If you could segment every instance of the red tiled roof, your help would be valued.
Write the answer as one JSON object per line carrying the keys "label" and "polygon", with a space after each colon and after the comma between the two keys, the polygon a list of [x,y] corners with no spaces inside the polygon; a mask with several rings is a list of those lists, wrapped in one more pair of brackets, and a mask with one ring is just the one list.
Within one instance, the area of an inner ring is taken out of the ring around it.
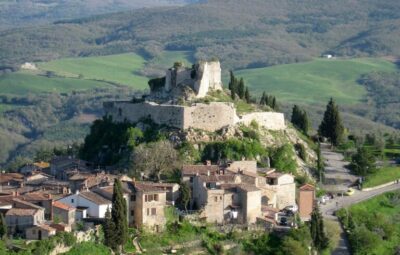
{"label": "red tiled roof", "polygon": [[301,187],[299,189],[303,191],[314,191],[315,189],[313,185],[309,184],[306,184]]}
{"label": "red tiled roof", "polygon": [[203,175],[207,175],[208,171],[212,174],[218,172],[219,170],[219,166],[217,165],[184,165],[182,168],[182,174],[185,175],[197,175],[195,174]]}
{"label": "red tiled roof", "polygon": [[148,192],[155,192],[162,193],[166,192],[164,188],[154,185],[154,183],[146,182],[134,182],[133,184],[135,189],[139,191]]}
{"label": "red tiled roof", "polygon": [[1,174],[0,175],[0,182],[3,183],[8,182],[12,180],[19,181],[23,181],[24,177],[22,174],[16,173],[3,173]]}
{"label": "red tiled roof", "polygon": [[75,210],[75,208],[71,206],[66,204],[59,201],[53,201],[53,207],[56,207],[61,209],[70,211],[71,210]]}

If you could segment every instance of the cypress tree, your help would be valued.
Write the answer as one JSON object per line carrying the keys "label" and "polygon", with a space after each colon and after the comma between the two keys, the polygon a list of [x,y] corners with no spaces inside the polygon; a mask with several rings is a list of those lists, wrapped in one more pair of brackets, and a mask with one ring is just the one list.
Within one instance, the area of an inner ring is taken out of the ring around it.
{"label": "cypress tree", "polygon": [[3,238],[7,236],[7,227],[6,222],[2,213],[0,213],[0,238]]}
{"label": "cypress tree", "polygon": [[108,206],[105,215],[105,222],[103,223],[104,239],[104,244],[114,250],[118,247],[115,246],[115,234],[114,236],[115,230],[115,226],[111,218],[111,213],[109,208]]}
{"label": "cypress tree", "polygon": [[245,97],[245,87],[243,78],[240,78],[240,80],[238,86],[238,94],[240,99],[244,99]]}
{"label": "cypress tree", "polygon": [[266,98],[266,94],[265,91],[264,91],[260,100],[260,104],[259,102],[260,105],[265,105]]}
{"label": "cypress tree", "polygon": [[228,87],[231,92],[233,91],[235,79],[232,69],[230,72],[230,78],[229,85]]}
{"label": "cypress tree", "polygon": [[317,155],[317,169],[319,181],[322,182],[323,178],[324,166],[323,159],[321,153],[321,146],[319,142],[318,144],[316,153]]}
{"label": "cypress tree", "polygon": [[271,101],[271,105],[270,105],[272,109],[277,110],[277,105],[275,96],[273,96]]}
{"label": "cypress tree", "polygon": [[318,131],[320,135],[330,139],[331,144],[335,146],[337,146],[341,141],[344,133],[344,129],[338,108],[338,107],[332,98],[331,98],[326,108],[323,119],[319,127]]}
{"label": "cypress tree", "polygon": [[250,93],[248,87],[246,87],[245,92],[245,99],[247,103],[250,103],[251,99],[250,97]]}
{"label": "cypress tree", "polygon": [[117,246],[119,251],[121,251],[123,246],[126,242],[128,238],[128,233],[127,210],[127,206],[126,201],[123,196],[122,187],[120,180],[115,179],[113,192],[112,205],[111,217],[112,221],[115,226],[114,234],[115,238],[114,240],[115,244],[113,245]]}
{"label": "cypress tree", "polygon": [[313,242],[315,247],[320,251],[328,247],[329,243],[329,240],[324,231],[324,225],[323,218],[319,210],[318,204],[317,206],[315,206],[313,211],[311,215],[310,227],[310,231]]}

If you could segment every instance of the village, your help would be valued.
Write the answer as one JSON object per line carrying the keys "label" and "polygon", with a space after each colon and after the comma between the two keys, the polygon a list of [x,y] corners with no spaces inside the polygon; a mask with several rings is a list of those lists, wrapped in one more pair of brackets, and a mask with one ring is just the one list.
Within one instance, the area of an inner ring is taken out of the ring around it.
{"label": "village", "polygon": [[[39,162],[22,167],[17,173],[1,173],[0,178],[1,189],[0,198],[0,209],[5,219],[9,235],[25,238],[29,240],[39,240],[47,238],[59,232],[70,232],[80,228],[89,229],[103,223],[107,209],[111,211],[114,181],[119,180],[122,184],[124,197],[126,201],[129,227],[144,228],[153,232],[162,232],[166,223],[165,210],[169,207],[173,208],[180,196],[180,184],[176,183],[154,182],[132,179],[125,175],[114,175],[95,168],[88,162],[69,157],[57,157],[49,162]],[[309,220],[315,197],[314,187],[308,184],[297,189],[292,175],[281,173],[275,169],[257,168],[257,161],[235,161],[222,165],[213,165],[208,161],[201,165],[184,165],[181,170],[181,183],[189,186],[192,194],[187,210],[175,209],[183,216],[189,216],[199,221],[218,224],[262,225],[266,229],[295,227],[294,215],[298,213],[303,222]]]}

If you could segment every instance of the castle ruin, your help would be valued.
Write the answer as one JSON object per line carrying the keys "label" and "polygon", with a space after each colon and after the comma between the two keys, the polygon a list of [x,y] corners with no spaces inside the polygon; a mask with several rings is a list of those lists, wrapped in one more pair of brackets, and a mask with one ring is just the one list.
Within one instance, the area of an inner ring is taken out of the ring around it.
{"label": "castle ruin", "polygon": [[[105,102],[104,105],[105,114],[112,117],[113,121],[120,122],[126,121],[133,122],[137,122],[144,118],[151,118],[155,123],[169,126],[181,129],[187,129],[191,128],[209,131],[215,131],[228,126],[233,126],[239,123],[249,125],[252,121],[256,121],[261,127],[272,130],[281,130],[286,128],[283,114],[274,112],[256,112],[240,115],[237,114],[234,104],[229,102],[191,103],[187,98],[195,98],[197,99],[206,97],[209,91],[223,90],[221,78],[221,70],[219,61],[214,61],[210,62],[200,62],[188,68],[175,64],[173,68],[168,69],[165,77],[151,80],[149,84],[151,91],[150,95],[140,102],[126,101]],[[184,105],[176,103],[176,98],[186,98],[188,104]]]}

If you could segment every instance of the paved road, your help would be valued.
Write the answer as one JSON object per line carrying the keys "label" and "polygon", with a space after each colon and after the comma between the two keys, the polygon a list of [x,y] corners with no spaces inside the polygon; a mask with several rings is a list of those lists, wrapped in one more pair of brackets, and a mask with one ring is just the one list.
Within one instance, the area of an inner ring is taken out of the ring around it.
{"label": "paved road", "polygon": [[350,163],[344,160],[343,155],[339,153],[332,151],[329,144],[321,144],[321,153],[325,161],[325,179],[323,187],[325,190],[337,193],[337,192],[344,191],[357,180],[357,176],[351,174],[349,169],[345,167]]}

